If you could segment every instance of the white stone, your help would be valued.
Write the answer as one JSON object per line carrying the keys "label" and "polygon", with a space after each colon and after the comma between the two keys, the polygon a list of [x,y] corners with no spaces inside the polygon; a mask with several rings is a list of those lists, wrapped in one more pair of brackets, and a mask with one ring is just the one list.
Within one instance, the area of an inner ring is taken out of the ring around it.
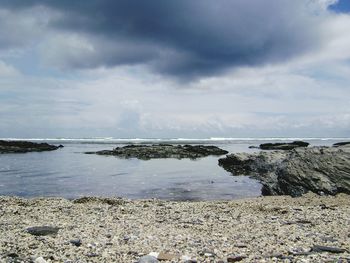
{"label": "white stone", "polygon": [[182,255],[181,258],[182,261],[188,261],[192,259],[192,258],[186,255]]}
{"label": "white stone", "polygon": [[152,256],[156,258],[158,258],[159,253],[157,252],[150,252],[148,255]]}
{"label": "white stone", "polygon": [[34,263],[47,263],[47,262],[43,257],[39,257],[35,259]]}

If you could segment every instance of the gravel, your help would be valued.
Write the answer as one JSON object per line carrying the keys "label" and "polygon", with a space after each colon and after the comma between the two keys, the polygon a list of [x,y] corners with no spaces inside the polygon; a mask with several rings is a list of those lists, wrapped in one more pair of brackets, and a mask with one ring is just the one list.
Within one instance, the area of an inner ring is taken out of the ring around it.
{"label": "gravel", "polygon": [[[350,195],[341,194],[334,196],[320,196],[308,194],[297,198],[282,196],[266,197],[229,201],[181,202],[154,200],[134,200],[87,197],[72,201],[58,198],[21,199],[14,197],[0,197],[0,262],[63,262],[67,263],[98,262],[312,262],[350,262]],[[42,230],[55,229],[58,233],[47,235],[32,235],[27,231],[32,228]]]}

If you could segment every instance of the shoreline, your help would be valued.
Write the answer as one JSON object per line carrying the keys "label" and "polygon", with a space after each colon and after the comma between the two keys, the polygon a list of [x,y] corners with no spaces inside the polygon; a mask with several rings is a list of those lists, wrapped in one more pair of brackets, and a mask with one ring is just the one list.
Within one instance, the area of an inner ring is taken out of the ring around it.
{"label": "shoreline", "polygon": [[[170,259],[174,262],[225,262],[321,262],[329,261],[336,262],[348,262],[350,258],[350,196],[342,193],[335,196],[320,196],[313,194],[307,194],[301,197],[293,198],[289,196],[270,196],[224,201],[167,201],[154,199],[150,200],[133,200],[114,198],[87,197],[71,200],[60,198],[33,198],[29,199],[0,196],[0,262],[10,262],[136,262],[149,253]],[[26,229],[37,226],[51,226],[59,229],[56,235],[36,236],[29,233]],[[319,246],[337,249],[331,252],[318,251]]]}

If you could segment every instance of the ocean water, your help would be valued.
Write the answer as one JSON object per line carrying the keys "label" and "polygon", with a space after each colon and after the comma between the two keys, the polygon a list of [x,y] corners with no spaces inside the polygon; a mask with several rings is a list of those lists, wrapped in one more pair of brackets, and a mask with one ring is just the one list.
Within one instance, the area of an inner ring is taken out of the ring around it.
{"label": "ocean water", "polygon": [[117,146],[123,146],[130,143],[137,144],[171,143],[176,144],[200,144],[215,145],[232,153],[259,151],[255,149],[249,149],[249,145],[258,145],[265,142],[275,142],[299,140],[307,141],[314,145],[324,145],[328,146],[340,141],[349,140],[349,138],[223,138],[197,139],[115,139],[111,138],[77,139],[33,139],[28,140],[53,144],[63,144],[64,148],[50,152],[15,154],[0,154],[0,195],[30,197],[49,196],[71,198],[86,196],[122,197],[134,199],[144,199],[155,198],[171,200],[225,200],[261,196],[261,184],[257,181],[246,176],[233,176],[217,165],[220,157],[214,156],[194,160],[184,159],[157,159],[145,161],[136,159],[122,159],[111,156],[88,155],[83,152],[111,149]]}

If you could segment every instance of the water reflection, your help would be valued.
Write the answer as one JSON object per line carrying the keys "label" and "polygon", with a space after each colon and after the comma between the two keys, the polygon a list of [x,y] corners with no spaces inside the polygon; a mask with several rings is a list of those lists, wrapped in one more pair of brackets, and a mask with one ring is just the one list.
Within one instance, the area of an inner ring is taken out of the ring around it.
{"label": "water reflection", "polygon": [[[27,197],[44,196],[57,196],[71,198],[87,195],[100,196],[118,196],[130,198],[157,198],[179,200],[231,199],[243,197],[260,195],[261,185],[254,180],[245,177],[241,178],[232,176],[217,165],[217,157],[206,157],[195,161],[187,159],[160,159],[145,161],[134,159],[121,159],[111,156],[86,155],[82,153],[89,151],[95,151],[105,149],[112,149],[115,145],[70,143],[58,151],[48,152],[20,154],[6,154],[0,155],[0,195],[14,195]],[[219,146],[223,148],[224,144]]]}
{"label": "water reflection", "polygon": [[[19,154],[0,154],[0,195],[14,195],[27,197],[44,196],[57,196],[71,198],[87,195],[100,196],[118,196],[130,198],[157,198],[177,200],[196,200],[229,199],[260,196],[261,186],[258,182],[247,177],[234,177],[217,165],[218,157],[208,157],[194,160],[184,159],[180,160],[174,159],[163,159],[144,161],[136,159],[121,159],[111,156],[86,155],[82,153],[89,151],[95,151],[115,148],[114,144],[68,142],[63,149],[51,152]],[[261,141],[236,141],[217,144],[217,146],[231,152],[254,152],[258,149],[248,149],[249,145],[258,145]],[[312,145],[331,145],[334,141],[311,141]]]}

